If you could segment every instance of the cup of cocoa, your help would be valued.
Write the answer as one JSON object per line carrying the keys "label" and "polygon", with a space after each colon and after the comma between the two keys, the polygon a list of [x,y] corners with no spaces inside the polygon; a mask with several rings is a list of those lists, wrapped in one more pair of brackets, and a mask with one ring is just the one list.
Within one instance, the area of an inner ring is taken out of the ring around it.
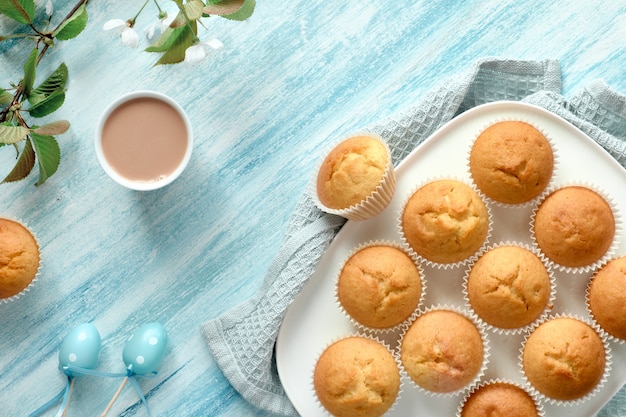
{"label": "cup of cocoa", "polygon": [[171,183],[184,171],[190,159],[193,146],[193,134],[190,122],[184,109],[174,100],[161,92],[140,90],[124,94],[108,105],[99,119],[95,134],[95,150],[98,161],[108,176],[120,185],[132,190],[145,191],[159,189]]}

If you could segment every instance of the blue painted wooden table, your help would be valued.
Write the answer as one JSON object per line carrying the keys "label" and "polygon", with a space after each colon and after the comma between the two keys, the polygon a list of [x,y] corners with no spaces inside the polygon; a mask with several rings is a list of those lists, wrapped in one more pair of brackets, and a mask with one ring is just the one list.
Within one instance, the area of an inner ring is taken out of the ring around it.
{"label": "blue painted wooden table", "polygon": [[[332,2],[317,0],[259,1],[253,17],[241,23],[210,17],[201,33],[204,38],[217,37],[226,46],[198,65],[152,66],[157,57],[141,50],[149,44],[141,35],[139,49],[126,48],[101,26],[111,18],[127,19],[135,15],[140,2],[117,1],[88,3],[89,25],[78,38],[56,46],[41,64],[44,73],[64,61],[70,70],[66,102],[54,117],[71,121],[71,129],[59,138],[63,158],[58,172],[43,185],[35,188],[36,175],[22,182],[0,185],[0,214],[23,220],[35,232],[41,245],[43,260],[40,278],[32,290],[15,302],[0,305],[0,417],[26,416],[61,389],[66,380],[56,366],[59,343],[72,326],[90,321],[100,330],[103,346],[99,369],[122,373],[122,345],[138,325],[155,320],[164,324],[169,334],[169,348],[156,378],[139,381],[155,416],[233,416],[266,415],[242,399],[223,376],[202,339],[200,325],[250,298],[261,284],[264,273],[279,247],[286,223],[307,183],[319,149],[338,134],[357,129],[395,114],[420,98],[427,90],[468,69],[476,59],[493,56],[515,59],[558,59],[562,68],[563,93],[566,97],[599,77],[619,92],[626,93],[626,3],[622,1],[531,1],[373,0],[365,2]],[[93,132],[103,109],[120,94],[139,89],[155,90],[171,96],[187,110],[196,139],[191,162],[181,177],[161,191],[129,192],[105,176],[94,155]],[[119,385],[119,379],[80,378],[73,392],[68,416],[99,416]],[[25,56],[17,41],[0,43],[0,87],[19,80]],[[110,415],[143,416],[147,414],[133,389],[125,389],[113,407]],[[151,2],[137,21],[138,31],[156,21],[156,10]],[[0,148],[1,176],[14,164],[14,153]],[[54,1],[59,16],[70,10],[74,1]],[[0,36],[15,28],[3,18],[0,22]],[[163,0],[161,5],[171,11],[173,5]]]}

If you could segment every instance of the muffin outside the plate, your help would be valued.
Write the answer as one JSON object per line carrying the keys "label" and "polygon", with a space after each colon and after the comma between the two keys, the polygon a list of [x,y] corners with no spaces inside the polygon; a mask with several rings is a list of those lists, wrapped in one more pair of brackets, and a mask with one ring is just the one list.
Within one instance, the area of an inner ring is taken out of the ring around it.
{"label": "muffin outside the plate", "polygon": [[591,281],[588,287],[587,296],[588,308],[591,315],[601,328],[614,337],[626,342],[626,257],[621,257],[612,260],[598,271]]}
{"label": "muffin outside the plate", "polygon": [[339,274],[337,285],[337,297],[341,306],[349,316],[357,322],[365,326],[376,329],[392,328],[408,319],[418,306],[422,295],[422,274],[415,262],[408,254],[401,249],[387,244],[373,244],[361,248],[349,257]]}
{"label": "muffin outside the plate", "polygon": [[0,218],[0,299],[8,300],[17,297],[22,292],[28,288],[35,279],[39,269],[40,261],[40,251],[38,243],[33,234],[23,225],[19,222],[4,218]]}
{"label": "muffin outside the plate", "polygon": [[554,400],[563,401],[578,400],[591,393],[598,385],[604,376],[607,356],[604,342],[597,332],[588,324],[578,319],[571,317],[556,317],[542,323],[530,333],[524,344],[522,352],[522,369],[528,381],[540,393]]}
{"label": "muffin outside the plate", "polygon": [[467,317],[456,311],[444,309],[434,309],[420,314],[401,337],[400,344],[400,360],[405,370],[413,382],[423,389],[432,393],[440,394],[453,393],[468,386],[475,381],[482,369],[486,356],[486,347],[483,342],[482,336],[476,324]]}
{"label": "muffin outside the plate", "polygon": [[317,172],[315,184],[315,193],[320,209],[355,220],[363,220],[379,214],[390,202],[395,191],[395,174],[389,149],[382,139],[369,134],[364,134],[350,137],[332,148],[323,161]]}
{"label": "muffin outside the plate", "polygon": [[313,384],[317,398],[326,410],[333,415],[339,417],[355,416],[362,417],[378,417],[387,412],[394,404],[400,391],[400,371],[396,361],[391,352],[382,344],[369,338],[358,336],[352,336],[336,341],[325,349],[315,365]]}
{"label": "muffin outside the plate", "polygon": [[467,298],[472,309],[482,320],[491,325],[503,329],[517,329],[528,325],[540,317],[542,313],[546,311],[551,294],[551,277],[546,267],[540,258],[532,252],[524,247],[507,244],[492,248],[482,254],[469,270],[465,282]]}
{"label": "muffin outside the plate", "polygon": [[404,207],[401,217],[401,232],[408,245],[419,255],[432,262],[443,264],[452,264],[466,260],[477,252],[485,243],[489,233],[490,219],[489,212],[481,197],[473,188],[462,182],[452,179],[442,179],[429,182],[422,186],[410,196]]}
{"label": "muffin outside the plate", "polygon": [[457,417],[538,417],[540,412],[536,403],[532,396],[521,387],[509,382],[499,381],[490,381],[489,383],[483,384],[471,391],[466,397],[460,408],[460,412]]}
{"label": "muffin outside the plate", "polygon": [[527,202],[539,196],[544,190],[552,178],[554,166],[554,157],[551,145],[545,136],[536,128],[527,122],[510,120],[495,123],[480,133],[471,148],[469,164],[472,177],[478,188],[488,197],[497,202],[508,204],[519,204]]}
{"label": "muffin outside the plate", "polygon": [[553,191],[542,201],[534,214],[533,224],[532,228],[535,240],[539,248],[549,259],[562,266],[575,268],[590,265],[600,260],[610,248],[614,240],[616,229],[616,223],[613,211],[610,205],[600,194],[589,188],[582,186],[567,186]]}

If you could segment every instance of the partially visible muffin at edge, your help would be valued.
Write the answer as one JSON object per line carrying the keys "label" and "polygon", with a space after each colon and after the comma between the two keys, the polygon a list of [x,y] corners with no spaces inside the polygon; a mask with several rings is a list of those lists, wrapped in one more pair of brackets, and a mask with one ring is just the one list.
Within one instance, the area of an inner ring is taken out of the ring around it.
{"label": "partially visible muffin at edge", "polygon": [[374,244],[360,249],[347,260],[339,274],[337,286],[337,294],[339,302],[349,316],[359,323],[372,328],[381,329],[393,327],[408,319],[418,306],[422,293],[422,286],[420,270],[408,254],[399,248],[384,244]]}
{"label": "partially visible muffin at edge", "polygon": [[551,260],[560,265],[567,267],[581,267],[589,265],[601,259],[612,245],[616,230],[616,222],[611,206],[600,194],[584,186],[566,186],[551,192],[540,204],[535,213],[533,224],[533,231],[536,243],[542,252]]}
{"label": "partially visible muffin at edge", "polygon": [[501,121],[490,126],[480,133],[472,146],[469,165],[472,177],[478,188],[488,197],[495,201],[507,204],[518,204],[527,202],[540,195],[551,180],[554,168],[554,154],[550,143],[542,133],[535,127],[523,121]]}
{"label": "partially visible muffin at edge", "polygon": [[588,306],[592,316],[602,329],[614,337],[622,340],[626,340],[626,257],[621,257],[612,260],[598,271],[590,282],[588,289]]}
{"label": "partially visible muffin at edge", "polygon": [[374,340],[359,336],[352,336],[335,342],[325,349],[316,364],[314,374],[314,388],[318,399],[327,411],[337,417],[379,417],[388,411],[394,404],[399,393],[401,381],[399,368],[391,352],[384,346]]}
{"label": "partially visible muffin at edge", "polygon": [[523,348],[522,359],[523,370],[528,380],[539,392],[552,399],[564,401],[576,400],[583,397],[593,391],[604,375],[606,363],[606,353],[604,343],[596,331],[586,323],[574,318],[566,317],[557,317],[549,320],[538,326],[528,337]]}
{"label": "partially visible muffin at edge", "polygon": [[400,359],[407,373],[416,384],[424,389],[433,393],[451,393],[467,386],[474,381],[482,368],[486,350],[480,333],[475,323],[463,315],[455,311],[442,309],[429,311],[419,316],[410,326],[402,337],[400,343]]}
{"label": "partially visible muffin at edge", "polygon": [[537,405],[531,395],[522,388],[511,383],[493,381],[486,384],[482,385],[467,396],[461,408],[460,417],[538,417]]}
{"label": "partially visible muffin at edge", "polygon": [[475,313],[488,324],[504,329],[515,329],[528,325],[538,318],[546,309],[551,293],[551,286],[550,275],[543,262],[533,253],[529,250],[515,245],[505,245],[493,248],[482,254],[472,266],[468,274],[466,283],[468,300]]}
{"label": "partially visible muffin at edge", "polygon": [[35,278],[39,269],[40,261],[40,250],[37,241],[31,232],[23,225],[16,221],[0,218],[0,299],[7,299],[17,295],[28,287]]}
{"label": "partially visible muffin at edge", "polygon": [[389,166],[390,156],[388,150],[381,140],[370,136],[361,135],[348,138],[333,148],[323,161],[317,175],[316,189],[318,197],[321,203],[329,208],[338,210],[345,209],[358,204],[374,193],[377,187],[382,183],[385,173]]}
{"label": "partially visible muffin at edge", "polygon": [[443,179],[430,182],[422,186],[410,197],[403,210],[401,218],[401,227],[404,238],[408,244],[415,252],[431,262],[446,264],[451,264],[465,260],[475,253],[482,247],[488,236],[490,219],[488,209],[479,194],[467,184],[454,179]]}

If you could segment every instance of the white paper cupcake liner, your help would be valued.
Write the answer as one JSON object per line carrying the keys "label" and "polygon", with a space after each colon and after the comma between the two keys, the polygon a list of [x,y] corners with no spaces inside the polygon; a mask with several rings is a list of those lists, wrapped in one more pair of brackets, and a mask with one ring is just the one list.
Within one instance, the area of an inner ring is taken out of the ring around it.
{"label": "white paper cupcake liner", "polygon": [[526,387],[512,380],[496,378],[497,379],[491,379],[487,381],[484,381],[475,386],[466,393],[458,406],[457,411],[455,417],[461,417],[464,407],[468,400],[471,396],[482,388],[494,384],[506,384],[514,386],[520,389],[529,395],[533,402],[534,402],[538,417],[545,417],[545,410],[537,395],[533,393]]}
{"label": "white paper cupcake liner", "polygon": [[41,268],[43,260],[41,245],[38,238],[36,234],[25,222],[20,219],[7,215],[0,215],[0,218],[12,221],[19,224],[28,230],[31,234],[35,240],[39,251],[39,263],[37,271],[34,278],[32,280],[28,285],[18,293],[12,296],[4,298],[0,298],[0,304],[6,303],[10,303],[18,300],[22,296],[29,292],[36,284],[39,278],[41,272]]}
{"label": "white paper cupcake liner", "polygon": [[[415,387],[421,392],[433,398],[450,398],[473,388],[477,385],[484,375],[488,367],[490,355],[490,348],[489,339],[485,328],[476,315],[466,310],[456,306],[447,304],[436,304],[424,309],[420,309],[419,313],[413,321],[404,326],[400,335],[396,349],[397,355],[401,368],[400,368],[408,383]],[[403,340],[411,325],[421,317],[427,313],[440,310],[449,311],[459,314],[471,321],[476,327],[481,337],[483,348],[483,355],[481,367],[474,377],[468,384],[453,391],[447,392],[437,392],[426,389],[413,380],[404,366],[401,356]]]}
{"label": "white paper cupcake liner", "polygon": [[317,406],[324,415],[328,417],[334,417],[319,399],[315,388],[314,381],[315,370],[318,362],[324,352],[333,344],[347,338],[354,337],[362,337],[376,342],[383,346],[392,356],[397,367],[400,379],[399,389],[395,400],[389,408],[381,417],[389,416],[391,414],[398,403],[403,393],[403,388],[405,381],[402,374],[400,361],[396,353],[388,344],[377,337],[372,335],[360,333],[357,332],[351,335],[336,338],[330,341],[320,350],[315,359],[310,375],[310,386],[309,388]]}
{"label": "white paper cupcake liner", "polygon": [[497,201],[485,194],[486,201],[495,206],[509,208],[520,208],[529,207],[537,203],[538,200],[542,198],[546,190],[550,188],[554,185],[557,172],[559,168],[559,161],[560,159],[558,149],[551,136],[544,128],[533,122],[525,118],[500,117],[483,125],[479,131],[477,131],[469,147],[467,154],[467,169],[469,177],[476,188],[480,190],[471,173],[470,164],[470,159],[471,151],[478,137],[488,128],[498,123],[511,121],[518,122],[523,122],[537,129],[547,140],[552,150],[553,158],[553,168],[551,177],[543,191],[533,198],[527,201],[519,203],[506,203]]}
{"label": "white paper cupcake liner", "polygon": [[[551,405],[564,406],[572,406],[579,405],[587,401],[601,391],[606,382],[612,368],[612,355],[610,346],[605,332],[597,325],[591,321],[582,318],[574,314],[562,313],[554,315],[548,317],[536,324],[534,328],[529,331],[525,336],[519,351],[518,360],[518,367],[521,373],[523,381],[528,387],[531,393],[542,401]],[[528,339],[536,328],[549,321],[557,318],[568,318],[575,319],[588,325],[597,333],[603,343],[605,354],[605,365],[603,374],[600,380],[592,390],[580,398],[569,400],[560,400],[547,396],[537,389],[530,381],[526,375],[523,365],[523,356],[526,343]]]}
{"label": "white paper cupcake liner", "polygon": [[[340,140],[335,142],[323,153],[323,157],[319,159],[310,182],[309,189],[309,193],[315,205],[321,210],[325,212],[343,217],[349,220],[358,221],[371,219],[381,213],[389,204],[394,197],[396,186],[396,176],[390,150],[388,144],[384,141],[380,135],[369,131],[360,131],[344,137]],[[318,196],[317,189],[317,179],[318,173],[327,155],[338,145],[348,139],[356,136],[367,136],[378,140],[385,146],[388,156],[388,163],[381,182],[372,193],[359,203],[344,209],[336,209],[328,207],[321,202]]]}
{"label": "white paper cupcake liner", "polygon": [[[478,257],[478,255],[484,251],[490,241],[493,229],[493,218],[490,206],[486,200],[484,195],[477,189],[475,185],[463,179],[455,177],[440,176],[442,177],[431,177],[420,183],[411,190],[405,197],[397,216],[397,220],[396,227],[402,243],[411,254],[414,254],[427,266],[439,269],[452,269],[464,266]],[[406,238],[403,228],[402,223],[403,214],[406,206],[411,198],[419,189],[428,184],[441,180],[451,180],[459,182],[469,187],[479,196],[486,208],[488,220],[488,227],[486,236],[481,246],[471,255],[460,261],[448,263],[442,263],[431,260],[414,250]]]}
{"label": "white paper cupcake liner", "polygon": [[626,344],[626,340],[618,337],[614,335],[604,328],[597,320],[590,306],[590,289],[593,282],[598,272],[607,265],[611,262],[621,257],[615,257],[610,259],[596,270],[593,276],[590,278],[585,291],[585,302],[586,310],[589,315],[592,322],[604,335],[608,341],[621,345]]}
{"label": "white paper cupcake liner", "polygon": [[[543,194],[541,199],[537,201],[530,218],[530,233],[533,247],[538,249],[541,255],[548,263],[553,268],[562,272],[574,274],[588,273],[596,269],[601,265],[614,256],[619,245],[622,231],[622,225],[621,214],[613,199],[601,188],[593,184],[586,182],[568,182],[552,187]],[[615,225],[615,233],[611,244],[605,253],[596,261],[587,265],[574,267],[562,265],[551,259],[541,248],[538,244],[535,235],[534,227],[536,215],[541,205],[549,195],[559,190],[568,187],[584,187],[596,193],[602,197],[610,207],[613,214]]]}
{"label": "white paper cupcake liner", "polygon": [[[418,313],[419,309],[423,304],[425,297],[427,285],[427,281],[422,267],[416,255],[411,253],[402,245],[396,242],[385,240],[377,240],[364,243],[355,248],[346,258],[337,274],[335,288],[335,301],[337,306],[348,320],[361,332],[367,332],[375,335],[381,333],[391,333],[399,331],[404,325],[412,321]],[[415,266],[420,276],[421,290],[419,298],[415,309],[406,319],[390,327],[374,327],[360,322],[353,317],[345,308],[342,304],[339,298],[338,289],[339,280],[344,266],[353,255],[364,249],[373,246],[388,246],[400,250],[410,258]]]}
{"label": "white paper cupcake liner", "polygon": [[494,249],[507,246],[516,246],[527,250],[535,255],[542,262],[545,267],[549,277],[550,287],[550,295],[543,310],[539,316],[531,322],[524,326],[513,328],[502,328],[491,324],[483,319],[473,308],[470,301],[468,291],[468,279],[472,268],[480,258],[480,256],[468,264],[464,275],[462,287],[462,292],[466,307],[468,309],[477,316],[478,320],[488,329],[498,334],[513,335],[523,333],[534,327],[539,322],[546,318],[552,309],[556,298],[556,280],[553,272],[545,258],[541,256],[539,250],[524,243],[513,241],[506,241],[488,246],[481,254],[482,255]]}

